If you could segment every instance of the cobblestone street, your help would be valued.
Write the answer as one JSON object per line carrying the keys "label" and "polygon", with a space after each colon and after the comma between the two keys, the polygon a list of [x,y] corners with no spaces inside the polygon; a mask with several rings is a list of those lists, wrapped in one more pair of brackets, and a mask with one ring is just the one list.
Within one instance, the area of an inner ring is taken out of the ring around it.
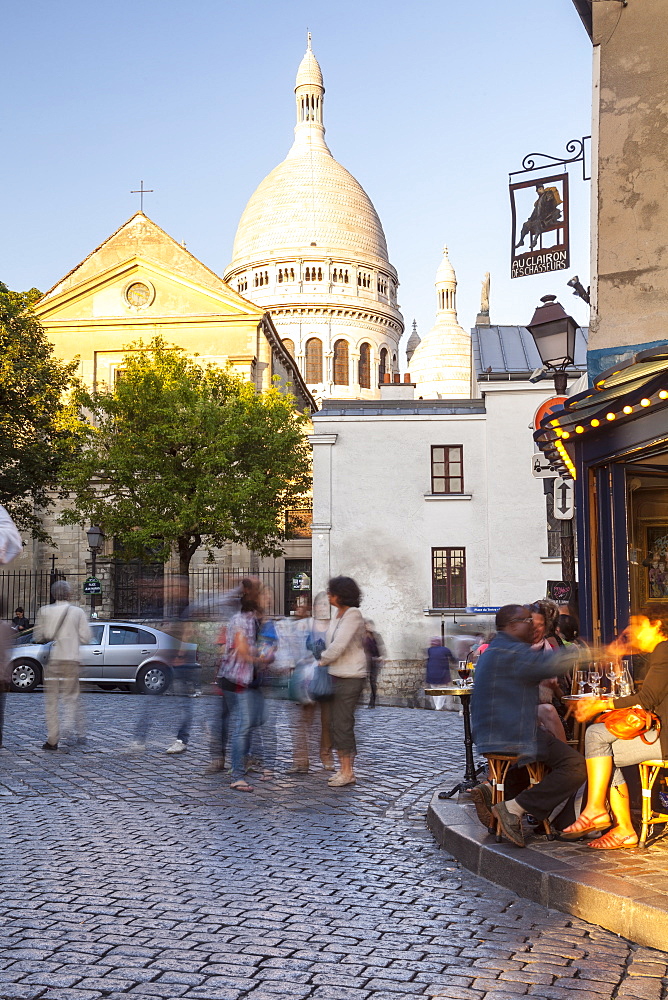
{"label": "cobblestone street", "polygon": [[276,781],[256,784],[254,794],[235,794],[220,775],[203,776],[208,759],[204,722],[216,705],[212,697],[195,700],[196,725],[188,753],[176,757],[163,754],[176,733],[163,716],[178,700],[161,699],[162,723],[154,729],[145,754],[124,755],[142,699],[136,695],[86,693],[91,738],[86,749],[44,754],[43,695],[10,695],[4,749],[0,753],[2,824],[0,998],[67,1000],[183,998],[198,1000],[405,1000],[435,996],[457,1000],[508,1000],[522,996],[552,1000],[583,997],[659,1000],[666,996],[666,954],[636,947],[597,927],[541,907],[476,878],[436,848],[424,825],[425,811],[433,788],[458,778],[463,754],[461,721],[456,714],[388,708],[359,712],[359,782],[354,788],[330,789],[320,766],[307,775],[289,776],[288,706],[282,706],[279,722],[280,765]]}

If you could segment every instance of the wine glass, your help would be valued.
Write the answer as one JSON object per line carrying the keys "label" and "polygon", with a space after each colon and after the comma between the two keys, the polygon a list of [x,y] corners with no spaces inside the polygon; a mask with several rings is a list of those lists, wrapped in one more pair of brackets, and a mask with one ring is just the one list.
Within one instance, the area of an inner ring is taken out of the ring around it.
{"label": "wine glass", "polygon": [[467,681],[469,677],[471,672],[470,667],[468,661],[463,660],[459,662],[458,673],[461,680],[461,687],[467,687]]}
{"label": "wine glass", "polygon": [[604,671],[603,664],[598,661],[594,661],[595,686],[597,695],[600,694],[600,689]]}
{"label": "wine glass", "polygon": [[600,679],[602,675],[598,672],[596,663],[594,666],[589,669],[588,676],[588,683],[594,696],[597,697],[599,692]]}
{"label": "wine glass", "polygon": [[585,668],[578,668],[577,672],[576,677],[578,688],[578,693],[581,695],[585,693],[584,689],[588,681],[588,676],[587,672]]}
{"label": "wine glass", "polygon": [[609,682],[610,683],[609,690],[611,696],[615,698],[616,690],[616,683],[618,678],[616,664],[614,661],[607,661],[605,667],[605,675]]}

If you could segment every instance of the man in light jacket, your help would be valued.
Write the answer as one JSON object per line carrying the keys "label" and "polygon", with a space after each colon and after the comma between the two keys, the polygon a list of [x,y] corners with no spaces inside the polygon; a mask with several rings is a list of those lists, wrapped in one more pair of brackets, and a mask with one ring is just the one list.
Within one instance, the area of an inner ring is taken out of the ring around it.
{"label": "man in light jacket", "polygon": [[3,506],[0,506],[0,564],[6,564],[10,562],[22,552],[22,543],[20,535],[15,525],[7,511]]}
{"label": "man in light jacket", "polygon": [[64,712],[64,732],[76,745],[85,743],[83,711],[80,698],[79,674],[80,660],[79,645],[91,643],[91,634],[85,611],[69,603],[72,595],[70,585],[62,580],[53,584],[52,593],[55,603],[41,607],[37,615],[34,632],[36,642],[53,642],[48,662],[45,667],[44,684],[47,740],[41,749],[48,751],[57,751],[60,733],[59,718],[59,697],[62,692]]}

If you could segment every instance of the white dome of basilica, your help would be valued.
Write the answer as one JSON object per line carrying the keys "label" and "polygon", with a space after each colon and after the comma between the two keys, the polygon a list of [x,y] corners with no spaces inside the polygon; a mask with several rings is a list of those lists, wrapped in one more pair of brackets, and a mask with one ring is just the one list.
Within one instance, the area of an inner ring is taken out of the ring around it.
{"label": "white dome of basilica", "polygon": [[230,269],[243,262],[307,248],[310,256],[315,247],[327,255],[338,251],[372,262],[378,260],[388,264],[388,253],[382,226],[373,205],[361,186],[349,172],[333,158],[328,150],[308,147],[297,155],[291,154],[263,180],[249,201],[242,215],[235,239]]}
{"label": "white dome of basilica", "polygon": [[267,310],[287,348],[292,353],[312,392],[317,397],[376,398],[383,375],[397,371],[398,344],[403,331],[403,320],[397,304],[398,275],[389,260],[382,224],[369,197],[353,176],[333,158],[324,137],[323,110],[325,88],[320,67],[312,51],[309,34],[307,50],[299,66],[295,88],[297,118],[294,142],[285,159],[263,180],[249,200],[239,222],[230,263],[223,277],[233,288]]}

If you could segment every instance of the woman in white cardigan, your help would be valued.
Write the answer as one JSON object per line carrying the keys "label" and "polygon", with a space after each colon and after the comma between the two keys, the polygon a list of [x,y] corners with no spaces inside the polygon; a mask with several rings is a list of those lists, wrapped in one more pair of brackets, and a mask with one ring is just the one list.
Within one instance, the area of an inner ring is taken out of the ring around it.
{"label": "woman in white cardigan", "polygon": [[331,740],[339,758],[339,771],[330,778],[328,784],[334,787],[354,784],[356,780],[353,768],[356,751],[354,728],[355,711],[366,680],[367,664],[364,646],[365,624],[359,608],[361,601],[361,593],[355,581],[348,577],[341,576],[330,579],[328,586],[329,603],[336,609],[336,614],[331,620],[326,639],[326,647],[322,654],[320,663],[327,666],[333,682],[334,692],[331,707]]}

